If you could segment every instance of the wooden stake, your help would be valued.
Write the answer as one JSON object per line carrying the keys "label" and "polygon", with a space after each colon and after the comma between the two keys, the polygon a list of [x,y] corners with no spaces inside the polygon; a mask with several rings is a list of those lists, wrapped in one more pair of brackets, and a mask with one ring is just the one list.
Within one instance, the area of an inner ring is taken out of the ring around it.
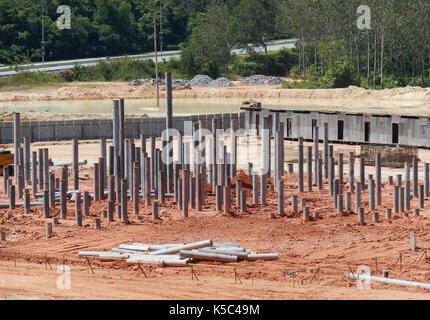
{"label": "wooden stake", "polygon": [[242,282],[235,268],[234,269],[235,277],[235,281],[236,285],[238,280],[239,281],[241,285],[242,283]]}
{"label": "wooden stake", "polygon": [[198,282],[199,280],[196,273],[195,272],[192,266],[190,266],[191,270],[192,280],[194,280],[194,276]]}
{"label": "wooden stake", "polygon": [[[95,274],[88,258],[89,257],[85,257],[85,258],[87,262],[87,264],[92,273]],[[88,267],[87,270],[88,274],[89,272],[88,271]]]}
{"label": "wooden stake", "polygon": [[45,269],[47,269],[47,265],[49,265],[49,267],[52,271],[52,266],[51,266],[48,258],[46,252],[45,255]]}
{"label": "wooden stake", "polygon": [[147,277],[147,276],[143,269],[142,268],[140,264],[140,262],[138,262],[137,265],[140,270],[143,274],[146,279]]}

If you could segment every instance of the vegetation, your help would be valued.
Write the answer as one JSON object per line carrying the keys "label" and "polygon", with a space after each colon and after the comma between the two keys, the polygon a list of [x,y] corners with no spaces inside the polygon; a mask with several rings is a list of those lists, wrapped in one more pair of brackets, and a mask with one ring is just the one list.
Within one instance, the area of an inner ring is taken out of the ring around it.
{"label": "vegetation", "polygon": [[[367,88],[388,88],[407,85],[430,86],[430,2],[423,0],[368,0],[365,4],[371,8],[371,28],[362,30],[356,26],[361,14],[356,9],[364,3],[355,0],[162,0],[161,13],[163,20],[163,49],[181,48],[182,60],[163,63],[160,67],[160,74],[168,69],[178,76],[190,78],[197,74],[207,74],[212,77],[225,76],[232,78],[259,73],[269,75],[288,75],[297,80],[285,87],[320,87],[333,88],[357,85]],[[46,60],[120,55],[150,51],[154,49],[153,28],[153,13],[159,19],[160,1],[154,0],[46,0]],[[40,60],[41,1],[25,0],[0,0],[0,63],[11,64]],[[78,66],[57,76],[66,80],[128,81],[133,78],[153,76],[155,71],[151,62],[145,63],[124,58],[110,63],[102,63],[94,67],[85,68]],[[72,10],[72,30],[58,30],[56,26],[56,9],[59,4],[69,5]],[[292,37],[297,38],[296,49],[271,53],[266,50],[269,40]],[[232,54],[231,49],[242,48],[248,55],[244,57]],[[263,54],[253,52],[255,45],[263,48]]]}

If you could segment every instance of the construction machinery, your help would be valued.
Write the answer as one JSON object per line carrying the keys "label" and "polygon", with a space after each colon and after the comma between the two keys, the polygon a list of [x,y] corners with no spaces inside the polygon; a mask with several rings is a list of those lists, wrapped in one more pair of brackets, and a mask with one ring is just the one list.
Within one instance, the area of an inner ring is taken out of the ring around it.
{"label": "construction machinery", "polygon": [[9,170],[10,170],[9,174],[13,174],[13,166],[10,165],[14,164],[14,155],[10,152],[12,151],[0,151],[0,176],[4,175],[3,174],[3,167],[5,166],[9,166]]}

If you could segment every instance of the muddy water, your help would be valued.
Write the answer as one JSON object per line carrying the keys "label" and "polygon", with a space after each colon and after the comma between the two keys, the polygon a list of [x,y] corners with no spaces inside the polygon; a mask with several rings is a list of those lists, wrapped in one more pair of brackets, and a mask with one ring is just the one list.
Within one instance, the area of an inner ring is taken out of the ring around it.
{"label": "muddy water", "polygon": [[[0,102],[0,113],[9,111],[46,113],[49,114],[111,114],[112,110],[112,100],[73,100],[39,101],[5,102]],[[220,98],[204,99],[176,99],[173,101],[174,115],[180,116],[185,115],[225,113],[239,112],[245,99],[218,99]],[[153,117],[164,116],[166,112],[166,104],[164,99],[160,99],[160,108],[156,108],[156,99],[125,99],[125,112],[132,114],[146,114]],[[298,109],[303,108],[333,110],[340,109],[336,106],[322,107],[318,104],[313,105],[311,104],[303,105],[303,101],[293,101],[286,99],[269,98],[256,100],[262,103],[263,107],[270,108],[285,108]]]}
{"label": "muddy water", "polygon": [[[35,101],[13,102],[0,102],[0,112],[11,111],[27,112],[31,111],[43,113],[66,114],[110,114],[112,111],[112,100],[65,100],[63,101]],[[174,114],[179,116],[183,115],[200,114],[225,113],[239,112],[242,105],[242,100],[238,99],[178,99],[173,101]],[[163,98],[160,102],[160,108],[157,108],[157,104],[155,99],[125,99],[125,112],[133,114],[147,114],[150,116],[156,116],[165,115],[166,111],[166,104]]]}
{"label": "muddy water", "polygon": [[[353,102],[346,99],[301,99],[293,98],[289,99],[281,98],[260,98],[255,100],[261,102],[263,107],[267,108],[296,109],[308,109],[334,111],[353,112],[361,111],[373,113],[391,113],[414,114],[430,114],[430,107],[421,103],[410,103],[412,102],[399,103],[399,101],[378,101],[378,103],[372,103],[366,100]],[[112,110],[112,101],[108,99],[101,100],[73,100],[39,101],[5,102],[0,102],[0,113],[9,111],[28,112],[36,112],[40,114],[62,114],[66,115],[73,114],[111,114]],[[188,99],[174,99],[173,103],[175,116],[187,115],[223,113],[239,112],[243,102],[246,98],[237,99],[233,98],[225,98],[227,99],[215,98],[208,99],[202,98],[192,98]],[[151,117],[164,116],[166,112],[166,104],[164,99],[160,99],[160,108],[156,108],[156,99],[125,99],[125,113],[134,114],[146,114]]]}

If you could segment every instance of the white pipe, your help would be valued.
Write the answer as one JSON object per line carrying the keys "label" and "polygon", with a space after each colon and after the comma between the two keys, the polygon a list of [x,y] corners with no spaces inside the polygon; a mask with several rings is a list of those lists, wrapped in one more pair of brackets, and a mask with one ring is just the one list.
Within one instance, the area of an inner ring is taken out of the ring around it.
{"label": "white pipe", "polygon": [[202,241],[183,245],[173,247],[156,251],[149,253],[152,255],[163,255],[174,254],[178,253],[182,250],[189,250],[202,248],[207,247],[211,247],[212,245],[212,240],[204,240],[206,241]]}
{"label": "white pipe", "polygon": [[237,256],[228,255],[211,253],[201,252],[197,251],[193,251],[181,250],[180,253],[180,257],[186,257],[195,259],[200,260],[214,261],[227,262],[237,262]]}
{"label": "white pipe", "polygon": [[214,242],[212,246],[215,247],[240,247],[240,245],[239,244],[229,243],[218,243]]}
{"label": "white pipe", "polygon": [[142,246],[132,245],[122,244],[118,247],[121,249],[131,250],[136,251],[148,251],[149,249],[149,247],[147,246]]}
{"label": "white pipe", "polygon": [[204,248],[200,249],[198,249],[199,252],[203,252],[217,254],[221,254],[235,256],[242,259],[246,259],[248,255],[246,252],[233,251],[225,250],[216,250]]}
{"label": "white pipe", "polygon": [[351,279],[362,280],[371,280],[378,281],[383,283],[390,284],[405,286],[409,286],[420,287],[428,289],[430,289],[430,283],[425,283],[410,281],[394,279],[387,278],[381,277],[373,276],[362,274],[353,274],[349,273],[347,277]]}
{"label": "white pipe", "polygon": [[256,260],[276,260],[279,258],[278,253],[269,253],[267,254],[248,254],[247,259],[247,260],[251,261]]}

